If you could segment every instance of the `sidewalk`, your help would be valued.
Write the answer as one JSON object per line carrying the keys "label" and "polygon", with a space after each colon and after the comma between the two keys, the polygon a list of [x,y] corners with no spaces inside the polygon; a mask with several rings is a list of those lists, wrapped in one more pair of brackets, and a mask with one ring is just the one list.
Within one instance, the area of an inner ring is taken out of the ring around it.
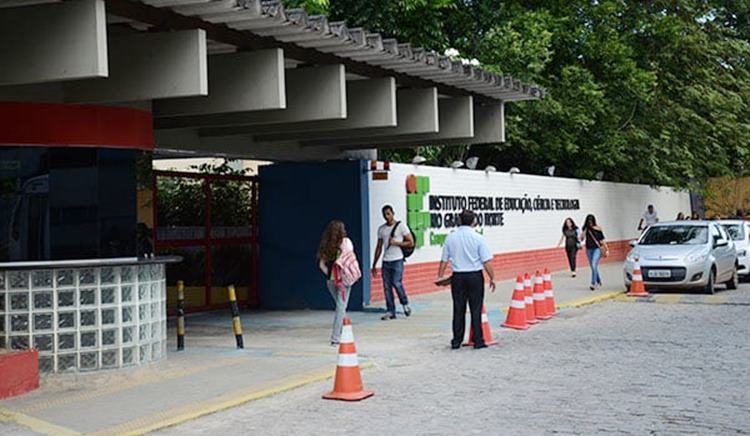
{"label": "sidewalk", "polygon": [[[167,360],[142,368],[86,374],[68,374],[45,377],[38,391],[10,400],[0,401],[0,433],[3,433],[3,421],[27,426],[40,433],[55,434],[98,433],[102,434],[141,433],[158,429],[331,377],[335,371],[337,348],[328,345],[332,312],[328,311],[248,312],[242,314],[245,349],[236,351],[229,313],[200,314],[186,318],[186,350],[182,352],[169,351]],[[379,311],[351,312],[361,367],[397,362],[398,351],[408,349],[429,352],[430,348],[448,347],[451,333],[451,299],[446,287],[445,291],[417,296],[412,299],[413,316],[405,319],[401,313],[396,321],[381,321]],[[614,297],[622,291],[621,264],[602,266],[604,290],[588,291],[589,271],[584,268],[574,280],[564,273],[553,274],[555,297],[561,310]],[[494,336],[502,343],[502,336],[516,332],[498,327],[505,317],[504,312],[511,299],[514,281],[497,282],[497,291],[486,295],[486,305]],[[174,330],[170,327],[170,351],[175,349]]]}

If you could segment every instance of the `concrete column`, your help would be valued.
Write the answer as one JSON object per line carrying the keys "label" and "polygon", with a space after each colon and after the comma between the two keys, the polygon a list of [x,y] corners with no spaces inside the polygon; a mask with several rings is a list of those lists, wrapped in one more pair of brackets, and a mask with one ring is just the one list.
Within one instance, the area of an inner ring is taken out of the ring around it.
{"label": "concrete column", "polygon": [[17,8],[4,8],[0,14],[0,58],[2,62],[0,69],[0,85],[29,84],[88,78],[104,77],[108,76],[106,21],[105,8],[102,0],[74,0],[61,3],[47,4]]}
{"label": "concrete column", "polygon": [[209,79],[208,96],[160,100],[154,103],[154,117],[168,117],[204,114],[281,109],[286,109],[286,97],[284,81],[285,74],[283,49],[271,49],[210,56],[208,62]]}
{"label": "concrete column", "polygon": [[104,80],[72,82],[64,85],[65,98],[66,102],[89,103],[117,102],[204,95],[208,94],[207,57],[206,38],[205,31],[200,29],[182,31],[157,33],[142,33],[112,36],[109,43],[110,63],[110,74],[108,79]]}
{"label": "concrete column", "polygon": [[175,117],[163,117],[155,118],[155,127],[163,129],[173,128],[273,124],[293,123],[326,120],[339,120],[347,118],[345,69],[343,65],[327,65],[321,66],[287,69],[285,74],[287,105],[286,109],[263,111],[247,111],[222,114],[211,114]]}

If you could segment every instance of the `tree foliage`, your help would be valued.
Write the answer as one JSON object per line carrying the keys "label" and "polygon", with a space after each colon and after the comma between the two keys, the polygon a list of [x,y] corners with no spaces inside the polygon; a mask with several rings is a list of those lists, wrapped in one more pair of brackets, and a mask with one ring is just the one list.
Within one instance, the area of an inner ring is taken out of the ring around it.
{"label": "tree foliage", "polygon": [[[437,164],[470,154],[479,156],[483,165],[493,165],[504,171],[515,165],[527,173],[541,173],[547,165],[556,165],[558,175],[591,178],[600,173],[608,180],[691,187],[712,176],[750,174],[750,0],[654,0],[647,2],[616,0],[385,0],[375,2],[363,0],[330,0],[329,12],[333,19],[338,19],[443,52],[448,47],[457,49],[464,58],[477,58],[484,68],[546,87],[548,95],[544,100],[506,104],[506,143],[485,146],[463,147],[423,147],[418,151]],[[408,160],[415,154],[415,150],[386,151],[391,160]]]}
{"label": "tree foliage", "polygon": [[[179,177],[158,177],[157,182],[159,205],[157,210],[160,227],[201,227],[205,225],[206,199],[206,194],[204,182],[196,179]],[[252,212],[251,203],[251,188],[249,182],[229,180],[230,181],[214,181],[209,184],[212,203],[211,216],[213,226],[244,227],[249,226]],[[222,163],[217,165],[206,163],[196,166],[190,168],[204,174],[231,175],[246,175],[246,170],[234,170],[226,160]]]}

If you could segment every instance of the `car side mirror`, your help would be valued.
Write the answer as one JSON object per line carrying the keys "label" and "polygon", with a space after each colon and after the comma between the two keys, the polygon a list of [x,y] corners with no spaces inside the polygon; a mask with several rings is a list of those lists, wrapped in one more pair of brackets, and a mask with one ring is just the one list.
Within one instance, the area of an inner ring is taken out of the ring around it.
{"label": "car side mirror", "polygon": [[718,238],[715,241],[715,247],[724,247],[728,245],[728,241],[726,239]]}
{"label": "car side mirror", "polygon": [[638,240],[630,240],[629,242],[629,246],[632,248],[636,246],[638,242]]}

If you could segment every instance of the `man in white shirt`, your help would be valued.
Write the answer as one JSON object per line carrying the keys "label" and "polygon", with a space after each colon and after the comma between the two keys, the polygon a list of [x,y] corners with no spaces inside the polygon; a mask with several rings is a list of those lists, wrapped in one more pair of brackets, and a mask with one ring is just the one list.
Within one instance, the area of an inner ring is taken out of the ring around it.
{"label": "man in white shirt", "polygon": [[495,278],[492,263],[493,256],[483,237],[473,229],[477,222],[476,215],[471,211],[465,210],[460,214],[461,225],[458,229],[449,234],[445,240],[438,272],[438,280],[443,278],[448,262],[450,262],[452,267],[451,288],[453,303],[453,338],[451,342],[451,349],[459,349],[464,336],[466,306],[468,302],[471,315],[471,324],[474,334],[473,342],[475,350],[487,347],[483,336],[481,313],[484,296],[484,279],[483,270],[488,274],[490,291],[495,292]]}
{"label": "man in white shirt", "polygon": [[[638,226],[638,230],[644,230],[650,226],[659,222],[659,219],[653,205],[647,205],[647,209],[640,221]],[[645,222],[645,227],[643,226]]]}
{"label": "man in white shirt", "polygon": [[386,314],[380,319],[387,320],[396,319],[395,303],[392,290],[395,289],[400,302],[403,306],[404,314],[408,317],[411,313],[406,292],[403,286],[404,257],[401,248],[407,248],[415,246],[411,232],[405,223],[396,221],[393,209],[389,204],[382,207],[382,213],[386,222],[377,229],[378,239],[372,267],[372,274],[374,278],[377,274],[377,263],[385,246],[382,265],[382,275],[386,304]]}

